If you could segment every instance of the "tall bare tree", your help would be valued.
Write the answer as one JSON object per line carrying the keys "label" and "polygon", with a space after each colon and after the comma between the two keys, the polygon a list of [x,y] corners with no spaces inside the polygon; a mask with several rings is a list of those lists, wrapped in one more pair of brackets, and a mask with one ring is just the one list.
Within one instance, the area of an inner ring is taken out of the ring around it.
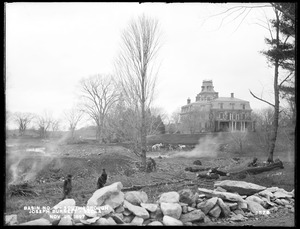
{"label": "tall bare tree", "polygon": [[51,125],[50,127],[52,132],[52,136],[55,136],[56,132],[59,130],[60,124],[61,121],[58,119],[53,118],[51,121]]}
{"label": "tall bare tree", "polygon": [[76,129],[76,127],[79,122],[82,118],[84,113],[83,112],[83,111],[76,107],[74,107],[69,110],[65,111],[64,114],[65,117],[68,122],[69,126],[69,131],[70,129],[72,140],[74,137],[74,133]]}
{"label": "tall bare tree", "polygon": [[97,126],[97,138],[101,144],[102,143],[105,124],[107,114],[111,107],[117,102],[119,97],[119,93],[117,89],[117,86],[114,79],[112,75],[100,75],[98,74],[85,79],[82,79],[80,83],[81,85],[81,90],[82,106],[81,110],[88,114],[95,122]]}
{"label": "tall bare tree", "polygon": [[18,125],[19,132],[21,136],[23,136],[28,126],[34,118],[34,115],[32,113],[16,112],[15,114],[14,112],[13,118],[14,122]]}
{"label": "tall bare tree", "polygon": [[121,51],[116,63],[116,72],[119,77],[120,83],[123,90],[123,94],[126,99],[127,103],[134,107],[132,109],[138,112],[136,121],[140,122],[141,155],[143,168],[146,169],[146,147],[147,143],[146,136],[146,110],[149,108],[152,101],[156,82],[156,75],[154,72],[156,66],[154,62],[160,47],[160,34],[158,22],[157,20],[142,15],[135,20],[132,20],[127,28],[122,32],[122,42]]}
{"label": "tall bare tree", "polygon": [[44,111],[43,114],[38,116],[37,119],[37,124],[39,128],[40,137],[45,138],[47,137],[47,133],[49,130],[53,121],[52,113],[48,111]]}

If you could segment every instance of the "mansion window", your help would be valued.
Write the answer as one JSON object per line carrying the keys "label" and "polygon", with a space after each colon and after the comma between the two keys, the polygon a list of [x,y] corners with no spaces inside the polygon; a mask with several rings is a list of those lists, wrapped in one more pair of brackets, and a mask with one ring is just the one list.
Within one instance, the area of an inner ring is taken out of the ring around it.
{"label": "mansion window", "polygon": [[236,105],[234,103],[230,103],[231,109],[234,109],[234,105]]}
{"label": "mansion window", "polygon": [[224,114],[223,113],[219,113],[219,118],[222,119],[223,119]]}
{"label": "mansion window", "polygon": [[223,103],[220,103],[220,109],[223,109]]}
{"label": "mansion window", "polygon": [[243,112],[242,116],[242,120],[246,119],[245,118],[245,114]]}
{"label": "mansion window", "polygon": [[242,109],[245,110],[245,104],[242,104]]}
{"label": "mansion window", "polygon": [[234,112],[233,114],[233,118],[235,121],[236,117],[236,114]]}

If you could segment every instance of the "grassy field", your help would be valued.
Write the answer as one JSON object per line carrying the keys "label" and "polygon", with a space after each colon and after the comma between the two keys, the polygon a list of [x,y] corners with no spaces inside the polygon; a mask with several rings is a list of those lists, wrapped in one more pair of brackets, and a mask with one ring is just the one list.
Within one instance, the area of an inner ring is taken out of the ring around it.
{"label": "grassy field", "polygon": [[[258,156],[260,162],[265,160],[267,156],[260,151],[250,151],[246,146],[244,154],[239,154],[233,150],[232,152],[227,152],[235,147],[229,141],[216,143],[217,145],[228,143],[228,151],[219,151],[212,157],[203,157],[195,151],[186,151],[180,157],[173,156],[178,152],[159,151],[161,152],[149,152],[147,156],[170,156],[162,159],[156,158],[157,166],[157,171],[152,173],[140,172],[137,165],[140,159],[127,148],[121,145],[116,145],[112,144],[108,146],[101,145],[96,143],[66,144],[57,140],[43,141],[36,139],[9,139],[6,143],[7,144],[6,161],[6,188],[8,187],[8,183],[12,181],[12,165],[16,165],[20,169],[18,173],[19,177],[24,173],[32,173],[32,180],[30,183],[34,185],[34,189],[40,195],[31,197],[10,196],[6,193],[6,201],[5,212],[8,214],[17,214],[19,222],[23,222],[35,219],[40,218],[41,214],[29,214],[28,211],[24,211],[24,206],[48,206],[52,207],[60,201],[62,197],[62,182],[64,177],[69,173],[73,175],[73,189],[72,198],[74,198],[77,206],[83,206],[92,195],[96,188],[96,181],[103,168],[107,169],[108,177],[107,185],[121,180],[124,187],[129,187],[133,185],[146,185],[163,182],[180,181],[179,183],[173,184],[161,185],[154,187],[146,187],[141,189],[147,193],[150,201],[154,201],[160,193],[168,191],[177,191],[183,188],[189,188],[196,192],[198,187],[213,188],[213,180],[198,179],[195,173],[188,172],[184,170],[186,167],[191,166],[196,159],[200,159],[203,165],[213,167],[218,166],[221,170],[229,171],[240,168],[245,168],[246,164],[251,161],[254,155]],[[295,167],[292,152],[289,157],[287,151],[282,151],[276,150],[275,157],[279,157],[284,163],[285,168],[255,175],[247,176],[241,180],[244,180],[268,187],[275,186],[283,188],[288,191],[294,190]],[[25,150],[29,148],[45,148],[45,154]],[[239,163],[234,162],[231,157],[240,157]],[[247,144],[254,144],[252,141]]]}

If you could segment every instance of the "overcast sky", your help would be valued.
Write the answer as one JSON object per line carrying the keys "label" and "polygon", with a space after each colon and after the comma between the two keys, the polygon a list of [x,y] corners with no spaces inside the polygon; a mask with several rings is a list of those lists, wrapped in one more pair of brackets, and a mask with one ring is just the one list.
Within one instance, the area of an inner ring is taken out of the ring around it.
{"label": "overcast sky", "polygon": [[130,20],[142,14],[158,19],[162,33],[162,39],[163,45],[158,55],[157,62],[161,65],[158,77],[157,93],[154,105],[164,109],[166,113],[170,114],[177,108],[185,104],[189,96],[194,103],[196,95],[201,91],[202,81],[206,79],[213,80],[215,91],[219,92],[219,97],[229,97],[231,92],[238,98],[250,101],[250,105],[253,110],[268,106],[262,102],[256,100],[249,94],[249,88],[259,96],[263,93],[264,98],[272,100],[272,83],[273,69],[269,68],[265,57],[259,52],[267,47],[263,39],[269,36],[269,31],[258,25],[266,23],[266,16],[271,19],[274,15],[271,8],[259,8],[251,10],[244,19],[248,9],[240,17],[241,10],[228,17],[224,14],[213,16],[233,6],[240,4],[180,3],[176,4],[154,3],[141,4],[135,3],[10,3],[5,6],[6,22],[6,109],[12,112],[20,111],[40,114],[45,110],[52,111],[55,116],[59,117],[65,109],[71,108],[77,98],[78,83],[81,78],[97,74],[107,74],[113,72],[113,62],[117,55],[120,46],[122,30],[126,28]]}

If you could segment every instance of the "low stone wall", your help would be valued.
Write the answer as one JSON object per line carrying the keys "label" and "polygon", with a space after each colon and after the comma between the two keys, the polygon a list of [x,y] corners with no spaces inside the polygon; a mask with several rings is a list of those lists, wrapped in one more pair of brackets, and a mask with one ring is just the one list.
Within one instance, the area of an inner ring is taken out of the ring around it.
{"label": "low stone wall", "polygon": [[294,212],[294,191],[288,192],[283,189],[276,187],[265,187],[254,184],[241,181],[224,180],[215,182],[215,189],[211,190],[202,188],[198,188],[198,192],[194,193],[189,189],[183,189],[177,192],[174,191],[161,194],[155,203],[149,203],[147,194],[142,191],[138,191],[122,192],[123,186],[121,182],[117,182],[99,189],[94,192],[92,196],[87,202],[86,206],[76,206],[75,199],[66,199],[60,202],[45,213],[42,218],[24,223],[18,224],[17,215],[5,215],[6,225],[116,225],[120,224],[131,225],[197,225],[205,224],[220,219],[230,222],[244,221],[257,215],[267,215],[278,210],[279,207],[288,208],[290,212]]}

